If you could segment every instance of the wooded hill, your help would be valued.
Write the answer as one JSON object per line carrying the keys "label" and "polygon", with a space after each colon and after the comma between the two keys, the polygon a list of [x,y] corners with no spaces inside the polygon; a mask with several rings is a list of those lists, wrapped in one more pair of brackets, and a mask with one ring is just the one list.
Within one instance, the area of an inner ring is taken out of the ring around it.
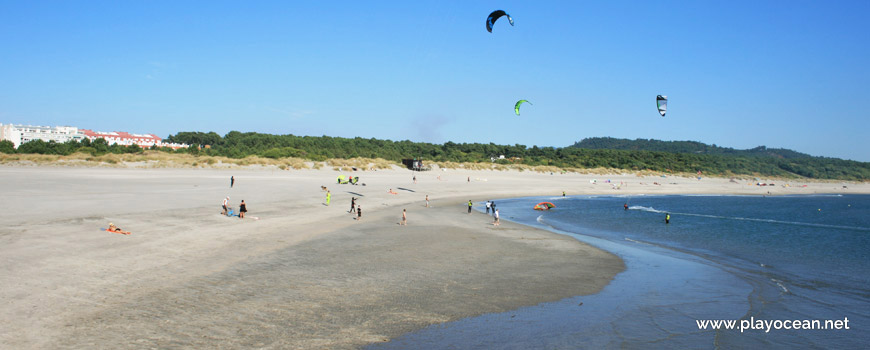
{"label": "wooded hill", "polygon": [[813,156],[788,149],[776,148],[768,148],[764,146],[759,146],[751,149],[741,150],[725,147],[720,147],[714,144],[710,145],[694,141],[665,141],[650,139],[638,139],[634,140],[626,139],[620,139],[608,137],[595,137],[582,140],[569,147],[589,149],[637,150],[677,153],[708,154],[713,154],[735,156],[749,156],[772,157],[788,159],[803,158],[813,158]]}

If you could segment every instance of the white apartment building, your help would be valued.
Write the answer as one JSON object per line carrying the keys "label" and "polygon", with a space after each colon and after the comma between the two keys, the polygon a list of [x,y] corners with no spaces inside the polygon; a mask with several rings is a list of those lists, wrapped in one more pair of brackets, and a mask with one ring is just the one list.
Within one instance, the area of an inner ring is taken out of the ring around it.
{"label": "white apartment building", "polygon": [[54,127],[46,126],[18,125],[0,123],[0,139],[5,140],[10,140],[16,149],[23,143],[34,140],[39,139],[47,142],[52,141],[63,143],[72,140],[81,141],[85,136],[84,132],[75,127],[67,126],[58,126]]}
{"label": "white apartment building", "polygon": [[58,126],[54,127],[44,126],[37,126],[14,124],[4,124],[0,123],[0,140],[7,140],[11,141],[16,149],[23,143],[34,140],[40,139],[46,142],[51,141],[62,143],[72,140],[79,142],[86,138],[92,141],[101,138],[105,139],[109,145],[118,144],[126,146],[133,145],[137,145],[143,148],[160,147],[167,147],[176,149],[189,147],[186,144],[164,143],[161,138],[153,134],[133,134],[121,131],[107,132],[102,132],[68,126]]}

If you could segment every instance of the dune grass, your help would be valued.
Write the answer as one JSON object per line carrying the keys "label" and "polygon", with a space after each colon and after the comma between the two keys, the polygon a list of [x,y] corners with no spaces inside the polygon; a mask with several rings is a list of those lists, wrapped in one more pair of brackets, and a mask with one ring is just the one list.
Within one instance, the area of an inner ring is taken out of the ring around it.
{"label": "dune grass", "polygon": [[[110,154],[94,155],[85,152],[75,153],[67,156],[34,154],[10,154],[0,153],[0,165],[51,166],[134,168],[206,168],[225,169],[258,167],[285,170],[298,170],[330,168],[337,171],[353,168],[364,171],[385,169],[404,168],[404,166],[396,162],[378,158],[329,159],[324,161],[315,161],[299,158],[268,158],[253,156],[238,159],[219,156],[207,156],[147,150],[136,154]],[[553,166],[533,166],[522,164],[508,164],[485,162],[443,162],[431,161],[426,164],[434,169],[509,171],[548,173],[569,173],[602,175],[633,174],[638,177],[674,177],[695,178],[698,174],[688,173],[677,173],[646,170],[634,170],[603,168],[561,168]],[[766,179],[765,181],[794,181],[796,177],[776,177],[756,175],[709,176],[703,173],[701,177],[715,177],[734,178],[739,182],[753,182],[756,177]],[[811,179],[799,178],[803,181],[817,182]],[[819,182],[843,181],[841,180],[820,180]]]}

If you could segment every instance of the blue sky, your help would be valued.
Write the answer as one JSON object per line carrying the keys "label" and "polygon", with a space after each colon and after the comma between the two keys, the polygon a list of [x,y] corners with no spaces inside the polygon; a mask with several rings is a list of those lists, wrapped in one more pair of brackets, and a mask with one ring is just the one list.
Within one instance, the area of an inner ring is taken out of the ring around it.
{"label": "blue sky", "polygon": [[[697,141],[742,149],[762,145],[787,148],[815,155],[870,161],[870,115],[864,102],[870,101],[870,1],[535,1],[307,1],[5,1],[0,4],[0,122],[46,125],[70,125],[105,131],[113,130],[168,135],[183,131],[251,131],[278,134],[355,137],[434,142],[472,142],[563,147],[590,136]],[[515,27],[500,18],[491,34],[485,30],[485,17],[497,8],[513,16]],[[669,113],[662,119],[654,108],[656,94],[669,95]],[[520,117],[513,114],[513,104],[520,99],[529,100]]]}

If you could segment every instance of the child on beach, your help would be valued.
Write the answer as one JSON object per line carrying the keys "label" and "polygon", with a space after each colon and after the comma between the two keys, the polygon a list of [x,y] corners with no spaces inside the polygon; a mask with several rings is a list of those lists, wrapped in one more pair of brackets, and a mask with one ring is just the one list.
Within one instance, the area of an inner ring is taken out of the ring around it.
{"label": "child on beach", "polygon": [[499,214],[498,210],[495,210],[493,213],[494,221],[493,225],[495,226],[499,226],[500,225],[499,218]]}
{"label": "child on beach", "polygon": [[425,205],[428,209],[429,205],[429,199],[427,194],[425,197],[425,199],[426,205]]}
{"label": "child on beach", "polygon": [[402,217],[402,221],[401,221],[400,225],[407,225],[407,220],[406,209],[403,209]]}
{"label": "child on beach", "polygon": [[357,221],[360,221],[361,219],[361,206],[358,205],[357,208]]}

